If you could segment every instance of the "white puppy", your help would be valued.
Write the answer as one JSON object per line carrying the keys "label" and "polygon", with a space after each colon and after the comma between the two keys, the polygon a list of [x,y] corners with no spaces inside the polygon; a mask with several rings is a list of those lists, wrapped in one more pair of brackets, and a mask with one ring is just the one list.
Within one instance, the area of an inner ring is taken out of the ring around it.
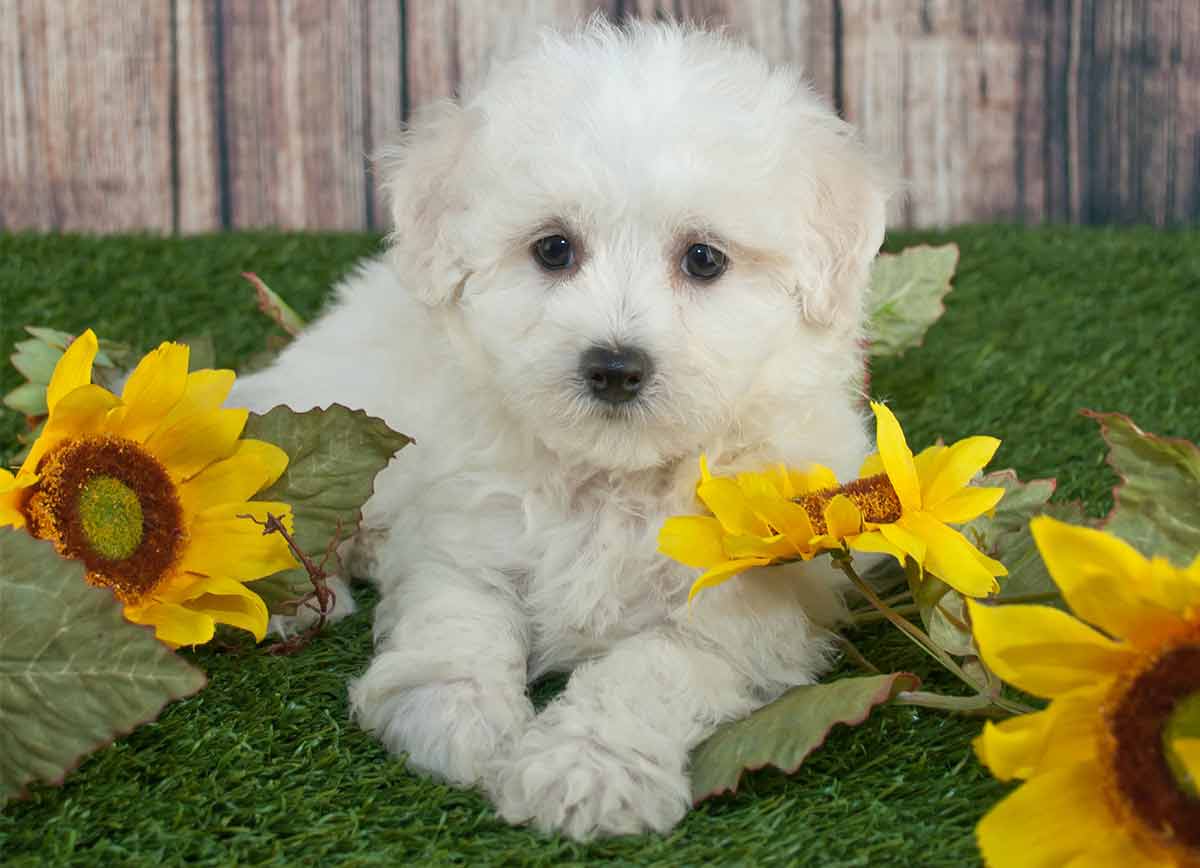
{"label": "white puppy", "polygon": [[[720,725],[821,674],[830,657],[831,639],[819,625],[836,617],[841,603],[833,572],[817,564],[750,573],[701,595],[689,613],[685,596],[696,573],[656,553],[656,534],[666,516],[696,511],[697,456],[705,451],[717,472],[818,461],[851,475],[869,446],[858,394],[863,291],[883,230],[887,181],[851,131],[794,73],[718,36],[672,25],[613,26],[595,20],[575,34],[544,36],[538,48],[496,68],[473,96],[432,108],[380,163],[395,223],[388,256],[365,264],[338,288],[336,302],[269,370],[242,381],[235,400],[253,407],[346,405],[364,408],[417,439],[381,474],[367,510],[367,525],[387,532],[373,550],[372,573],[382,593],[375,617],[376,657],[349,692],[355,718],[413,767],[458,785],[484,787],[505,819],[579,837],[671,829],[689,806],[688,752]],[[550,671],[573,671],[563,695],[535,714],[526,685]]]}

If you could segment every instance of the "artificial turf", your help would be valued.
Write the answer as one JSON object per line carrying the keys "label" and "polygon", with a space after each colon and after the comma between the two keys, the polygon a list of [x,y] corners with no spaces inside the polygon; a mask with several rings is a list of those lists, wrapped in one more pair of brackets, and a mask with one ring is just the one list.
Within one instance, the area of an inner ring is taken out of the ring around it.
{"label": "artificial turf", "polygon": [[[363,590],[364,611],[336,626],[295,657],[268,657],[247,645],[190,654],[210,675],[207,689],[166,709],[159,719],[89,758],[60,788],[40,787],[0,811],[0,856],[5,864],[571,864],[607,860],[630,864],[971,865],[977,858],[970,830],[984,811],[1008,789],[983,773],[968,748],[979,722],[911,708],[885,708],[854,730],[840,726],[794,778],[766,772],[748,777],[739,795],[706,802],[669,835],[611,840],[584,846],[498,823],[484,799],[415,777],[346,719],[346,681],[362,671],[370,654],[370,592]],[[1200,440],[1200,230],[977,228],[892,236],[887,246],[955,240],[963,253],[947,312],[918,350],[873,365],[871,392],[890,401],[914,444],[987,432],[1005,440],[993,467],[1015,467],[1023,477],[1057,476],[1061,498],[1080,498],[1093,516],[1106,511],[1114,482],[1094,423],[1078,414],[1080,408],[1125,412],[1148,431]],[[254,269],[306,316],[317,310],[332,280],[379,243],[371,236],[242,234],[186,239],[0,236],[0,351],[7,355],[26,322],[97,333],[147,348],[163,339],[209,330],[216,339],[218,365],[235,366],[260,349],[272,325],[256,313],[241,271]],[[902,638],[879,628],[854,637],[876,663],[928,673],[924,660]],[[22,421],[9,413],[0,418],[0,458],[10,454]],[[12,389],[19,377],[8,367],[0,373],[0,390]]]}

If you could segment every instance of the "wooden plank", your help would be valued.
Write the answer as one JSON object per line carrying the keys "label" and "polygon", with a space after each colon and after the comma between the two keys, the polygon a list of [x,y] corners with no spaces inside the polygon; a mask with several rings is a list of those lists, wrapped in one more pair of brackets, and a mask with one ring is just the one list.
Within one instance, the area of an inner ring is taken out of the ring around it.
{"label": "wooden plank", "polygon": [[484,0],[440,0],[436,2],[409,2],[406,6],[406,31],[405,35],[407,83],[410,106],[415,109],[436,99],[455,96],[463,86],[470,86],[481,78],[492,60],[506,57],[537,37],[538,29],[547,26],[570,27],[596,10],[607,8],[607,4],[594,0],[517,0],[501,3]]}
{"label": "wooden plank", "polygon": [[1029,68],[1021,64],[1044,59],[1026,43],[1025,9],[1014,3],[986,3],[981,0],[842,0],[844,115],[859,127],[870,144],[895,161],[908,185],[908,198],[896,203],[891,218],[910,226],[938,226],[979,220],[1038,219],[1041,215],[1027,193],[1030,172],[1038,163],[1027,131],[1041,126],[1044,94],[1030,91]]}
{"label": "wooden plank", "polygon": [[1080,25],[1089,75],[1079,86],[1087,85],[1088,114],[1083,132],[1090,143],[1079,164],[1085,204],[1080,216],[1088,222],[1143,222],[1162,225],[1198,218],[1197,161],[1200,157],[1200,7],[1194,0],[1083,0]]}
{"label": "wooden plank", "polygon": [[214,231],[223,227],[221,203],[224,178],[221,171],[220,117],[222,109],[218,63],[218,40],[220,23],[217,17],[217,0],[176,0],[174,41],[176,56],[175,79],[176,96],[177,198],[176,230],[183,233]]}
{"label": "wooden plank", "polygon": [[364,6],[354,0],[224,0],[222,27],[226,148],[228,156],[229,212],[233,228],[272,226],[288,228],[362,229],[367,223],[363,81]]}
{"label": "wooden plank", "polygon": [[145,229],[170,232],[172,225],[170,105],[170,5],[156,0],[132,0],[119,4],[95,0],[7,0],[4,26],[0,27],[0,206],[0,228],[101,232]]}
{"label": "wooden plank", "polygon": [[364,15],[364,132],[364,152],[367,157],[366,176],[366,220],[369,228],[377,230],[389,227],[391,222],[378,195],[379,180],[371,170],[369,159],[382,146],[396,137],[403,124],[405,108],[403,25],[400,0],[366,0]]}
{"label": "wooden plank", "polygon": [[818,92],[833,105],[837,103],[835,57],[836,32],[833,0],[635,0],[622,6],[627,13],[645,18],[671,18],[698,23],[713,28],[726,28],[731,34],[742,37],[775,64],[791,64],[800,70]]}

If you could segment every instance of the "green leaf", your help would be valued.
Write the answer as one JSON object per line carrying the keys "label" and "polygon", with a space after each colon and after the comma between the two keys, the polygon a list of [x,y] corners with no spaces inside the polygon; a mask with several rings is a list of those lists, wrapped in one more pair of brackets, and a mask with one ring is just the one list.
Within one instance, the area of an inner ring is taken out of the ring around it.
{"label": "green leaf", "polygon": [[694,751],[691,764],[693,802],[697,803],[726,792],[736,792],[742,773],[772,766],[788,774],[794,773],[811,753],[823,744],[834,724],[856,725],[863,722],[874,708],[893,699],[899,692],[915,690],[921,683],[916,676],[905,672],[885,675],[847,678],[831,682],[794,688],[775,702],[755,712],[745,719],[724,725]]}
{"label": "green leaf", "polygon": [[1200,552],[1200,448],[1189,440],[1160,437],[1143,431],[1129,418],[1121,414],[1084,411],[1086,415],[1096,420],[1109,447],[1108,462],[1122,480],[1114,490],[1114,507],[1102,524],[1107,530],[1124,539],[1148,557],[1159,554],[1179,566],[1187,566]]}
{"label": "green leaf", "polygon": [[215,367],[216,354],[213,340],[211,335],[204,333],[180,338],[177,342],[187,345],[189,349],[189,372],[205,369],[211,369]]}
{"label": "green leaf", "polygon": [[9,392],[3,399],[3,403],[11,409],[29,417],[39,417],[47,414],[47,387],[42,384],[27,382]]}
{"label": "green leaf", "polygon": [[[255,500],[287,502],[292,506],[295,520],[294,539],[303,552],[319,562],[340,528],[342,540],[353,536],[361,519],[361,508],[374,491],[374,478],[397,451],[412,441],[406,436],[392,430],[381,420],[336,404],[326,409],[298,413],[285,406],[278,406],[261,416],[251,413],[244,436],[274,443],[288,453],[290,463],[285,473],[273,486],[257,495]],[[254,582],[250,587],[264,599],[273,614],[295,614],[295,601],[313,589],[306,571],[297,568]]]}
{"label": "green leaf", "polygon": [[242,276],[254,286],[259,309],[291,336],[297,335],[305,327],[306,323],[280,296],[270,289],[258,275],[252,272],[244,272]]}
{"label": "green leaf", "polygon": [[36,339],[19,341],[14,347],[15,351],[9,359],[18,372],[30,382],[44,386],[48,384],[59,359],[63,356],[63,351]]}
{"label": "green leaf", "polygon": [[21,793],[29,782],[37,780],[58,783],[83,756],[156,717],[167,702],[194,694],[206,684],[205,675],[155,639],[153,628],[128,623],[111,591],[87,585],[82,564],[60,557],[50,543],[37,540],[22,531],[0,528],[0,609],[5,627],[0,633],[0,803]]}
{"label": "green leaf", "polygon": [[1057,598],[1058,590],[1045,567],[1029,530],[1029,521],[1037,515],[1046,514],[1077,524],[1085,523],[1082,507],[1079,503],[1049,503],[1058,483],[1053,479],[1042,479],[1023,482],[1012,469],[1006,469],[986,474],[978,484],[987,487],[1002,487],[1007,491],[991,516],[984,515],[964,525],[961,531],[981,550],[1002,562],[1008,570],[1008,575],[999,578],[1001,588],[998,598],[1001,602],[1017,598],[1024,599],[1041,595]]}
{"label": "green leaf", "polygon": [[884,357],[902,354],[905,350],[920,346],[927,331],[944,313],[943,297],[949,292],[959,256],[957,244],[947,244],[939,246],[919,245],[907,248],[898,254],[880,254],[873,263],[868,294],[868,333],[871,357]]}

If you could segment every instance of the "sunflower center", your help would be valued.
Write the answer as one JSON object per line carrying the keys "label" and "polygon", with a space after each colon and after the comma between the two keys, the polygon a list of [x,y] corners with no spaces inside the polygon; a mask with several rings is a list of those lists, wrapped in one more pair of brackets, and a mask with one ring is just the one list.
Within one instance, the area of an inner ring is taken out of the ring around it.
{"label": "sunflower center", "polygon": [[1179,731],[1195,722],[1200,706],[1200,643],[1191,642],[1169,649],[1132,680],[1108,715],[1108,726],[1114,742],[1113,760],[1117,789],[1124,803],[1160,843],[1200,850],[1200,800],[1192,783],[1186,782],[1186,769],[1168,746]]}
{"label": "sunflower center", "polygon": [[127,604],[140,602],[165,579],[183,548],[185,533],[183,515],[175,485],[164,467],[137,442],[110,435],[92,435],[66,440],[42,459],[38,469],[40,479],[23,507],[31,533],[52,541],[63,555],[84,562],[89,583],[110,588]]}
{"label": "sunflower center", "polygon": [[109,560],[125,560],[136,551],[143,537],[144,514],[136,493],[121,481],[109,476],[95,476],[85,482],[79,494],[77,508],[82,529],[89,545],[96,553]]}
{"label": "sunflower center", "polygon": [[798,497],[793,500],[805,510],[817,535],[828,532],[823,512],[832,499],[839,494],[848,497],[859,509],[863,516],[864,522],[878,524],[889,524],[899,520],[902,514],[901,502],[887,474],[880,474],[858,479],[841,486],[825,489]]}

